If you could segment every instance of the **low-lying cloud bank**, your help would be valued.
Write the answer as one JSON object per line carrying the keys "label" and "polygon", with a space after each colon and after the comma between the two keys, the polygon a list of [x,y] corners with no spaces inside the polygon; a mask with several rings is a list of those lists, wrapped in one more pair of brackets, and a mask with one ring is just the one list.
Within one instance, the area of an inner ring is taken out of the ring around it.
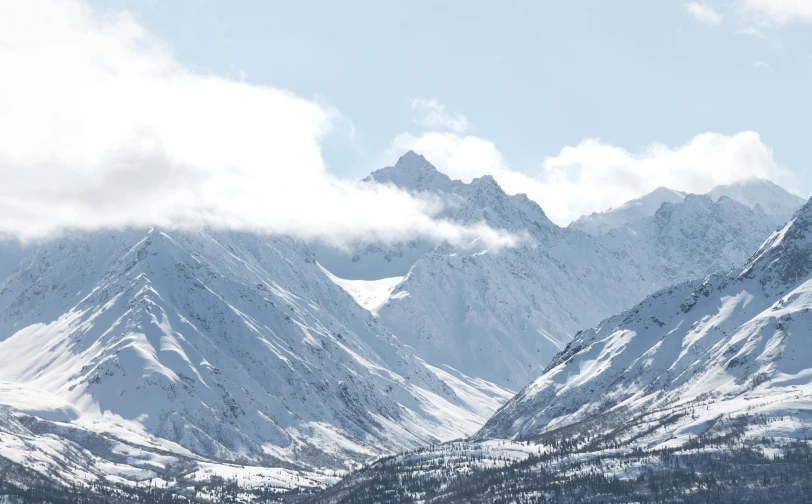
{"label": "low-lying cloud bank", "polygon": [[461,244],[473,241],[495,248],[514,245],[518,238],[485,225],[465,227],[435,218],[444,202],[408,194],[393,187],[337,180],[325,170],[319,143],[340,116],[336,110],[278,89],[231,80],[190,69],[178,63],[168,48],[141,27],[128,13],[101,14],[79,0],[29,0],[0,3],[0,156],[0,233],[27,239],[46,237],[65,230],[88,230],[134,226],[189,227],[208,226],[288,235],[342,246],[359,241],[398,241],[420,237]]}

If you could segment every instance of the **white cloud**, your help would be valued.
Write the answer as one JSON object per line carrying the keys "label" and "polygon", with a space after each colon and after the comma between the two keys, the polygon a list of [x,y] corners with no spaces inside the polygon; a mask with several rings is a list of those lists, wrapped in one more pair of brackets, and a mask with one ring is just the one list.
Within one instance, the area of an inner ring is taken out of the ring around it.
{"label": "white cloud", "polygon": [[0,232],[25,237],[40,237],[68,229],[94,229],[125,226],[213,226],[284,234],[342,244],[356,240],[399,240],[420,236],[460,243],[480,237],[495,246],[513,243],[513,236],[485,227],[463,228],[433,219],[443,202],[416,198],[394,188],[336,180],[325,170],[319,143],[341,115],[331,108],[276,89],[198,72],[175,62],[172,53],[127,14],[101,15],[79,1],[28,0],[0,3],[0,207]]}
{"label": "white cloud", "polygon": [[784,25],[793,22],[812,22],[812,1],[808,0],[742,0],[742,9],[744,12],[754,16],[763,23],[770,24]]}
{"label": "white cloud", "polygon": [[711,5],[703,3],[692,2],[684,5],[689,13],[701,22],[713,26],[717,26],[721,24],[724,18],[722,14],[718,13]]}
{"label": "white cloud", "polygon": [[477,137],[464,137],[449,133],[427,133],[418,137],[406,134],[397,137],[392,146],[398,149],[413,148],[450,176],[466,181],[485,174],[491,174],[508,194],[524,193],[539,203],[551,219],[562,226],[582,215],[613,208],[662,186],[694,193],[705,193],[717,185],[726,184],[749,177],[767,178],[791,188],[794,182],[792,174],[775,163],[772,150],[764,144],[758,134],[750,131],[730,136],[714,133],[702,133],[683,146],[673,148],[657,143],[635,153],[591,139],[563,149],[557,155],[545,159],[538,174],[531,176],[511,169],[493,143]]}
{"label": "white cloud", "polygon": [[446,129],[459,134],[464,133],[470,129],[471,125],[467,118],[461,114],[452,114],[448,113],[445,106],[434,100],[426,99],[416,98],[411,100],[411,107],[416,116],[412,119],[419,125],[427,129]]}
{"label": "white cloud", "polygon": [[772,70],[772,67],[767,63],[763,61],[754,61],[753,63],[753,67],[757,69],[764,70]]}

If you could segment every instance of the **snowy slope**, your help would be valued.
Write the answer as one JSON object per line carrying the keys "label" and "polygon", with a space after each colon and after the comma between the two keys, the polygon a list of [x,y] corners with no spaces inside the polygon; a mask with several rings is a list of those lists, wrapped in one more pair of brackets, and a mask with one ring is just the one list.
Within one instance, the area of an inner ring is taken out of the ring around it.
{"label": "snowy slope", "polygon": [[[654,294],[630,311],[603,321],[597,328],[579,334],[550,364],[544,374],[497,413],[478,434],[477,438],[528,438],[578,425],[577,436],[589,437],[623,428],[616,438],[632,438],[637,445],[679,445],[696,436],[707,433],[733,418],[748,418],[752,421],[743,428],[752,436],[802,438],[812,425],[812,210],[812,200],[786,226],[773,234],[742,270],[677,285]],[[647,415],[646,421],[640,424],[635,419]]]}
{"label": "snowy slope", "polygon": [[664,203],[679,203],[685,199],[686,194],[682,192],[660,187],[648,194],[628,202],[617,208],[598,213],[594,212],[589,215],[582,216],[568,226],[594,235],[603,234],[626,225],[635,223],[644,218],[653,216]]}
{"label": "snowy slope", "polygon": [[[458,378],[448,383],[431,371],[370,314],[324,275],[308,248],[294,241],[237,233],[139,231],[135,230],[76,236],[41,245],[0,287],[0,401],[18,416],[69,424],[58,433],[70,442],[101,435],[134,444],[141,451],[183,453],[192,458],[221,463],[233,462],[308,469],[341,468],[385,453],[469,434],[506,398],[504,391]],[[110,462],[107,451],[93,455]]]}

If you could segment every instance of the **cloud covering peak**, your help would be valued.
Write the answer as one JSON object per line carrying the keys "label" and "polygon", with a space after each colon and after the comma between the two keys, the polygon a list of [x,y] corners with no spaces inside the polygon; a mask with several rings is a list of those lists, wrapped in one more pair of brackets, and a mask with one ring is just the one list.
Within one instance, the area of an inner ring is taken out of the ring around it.
{"label": "cloud covering peak", "polygon": [[126,226],[221,227],[287,235],[341,245],[372,240],[390,242],[418,237],[462,243],[479,239],[495,247],[510,245],[516,240],[510,234],[484,226],[464,227],[434,218],[444,205],[439,199],[411,195],[392,186],[338,180],[325,169],[320,142],[340,116],[337,110],[278,89],[232,80],[191,69],[175,61],[170,49],[144,29],[128,13],[101,14],[82,1],[34,0],[0,4],[0,113],[0,232],[33,239],[66,230],[114,228]]}

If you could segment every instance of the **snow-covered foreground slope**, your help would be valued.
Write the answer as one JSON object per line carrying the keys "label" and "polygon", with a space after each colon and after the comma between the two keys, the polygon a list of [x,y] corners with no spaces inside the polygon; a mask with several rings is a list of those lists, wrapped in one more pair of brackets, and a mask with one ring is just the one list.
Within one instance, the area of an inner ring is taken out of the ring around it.
{"label": "snow-covered foreground slope", "polygon": [[627,308],[657,289],[741,264],[775,228],[762,213],[726,198],[715,203],[708,197],[692,196],[680,204],[666,204],[652,217],[644,218],[605,235],[593,236],[574,229],[562,228],[549,221],[540,206],[523,195],[508,196],[491,177],[483,177],[468,184],[452,180],[433,168],[423,157],[409,152],[395,166],[380,170],[369,176],[376,181],[398,184],[411,191],[433,191],[451,202],[444,211],[447,218],[463,223],[482,222],[526,236],[520,246],[494,253],[472,244],[468,247],[439,246],[419,257],[384,305],[376,309],[382,321],[423,359],[436,366],[448,365],[468,375],[484,379],[508,388],[520,387],[538,377],[552,357],[565,346],[573,334]]}
{"label": "snow-covered foreground slope", "polygon": [[[187,460],[247,464],[306,470],[347,467],[386,453],[470,434],[507,398],[507,392],[461,375],[444,381],[321,271],[308,247],[292,241],[239,233],[191,231],[171,232],[153,231],[99,232],[40,245],[0,286],[0,401],[18,421],[38,426],[31,436],[0,452],[0,456],[37,468],[44,452],[87,449],[67,471],[85,471],[90,458],[98,475],[117,462],[112,445],[127,444],[147,458],[173,454]],[[128,461],[122,469],[110,469],[125,478],[155,477],[143,469],[130,469]],[[171,470],[172,461],[154,465],[158,474]]]}

